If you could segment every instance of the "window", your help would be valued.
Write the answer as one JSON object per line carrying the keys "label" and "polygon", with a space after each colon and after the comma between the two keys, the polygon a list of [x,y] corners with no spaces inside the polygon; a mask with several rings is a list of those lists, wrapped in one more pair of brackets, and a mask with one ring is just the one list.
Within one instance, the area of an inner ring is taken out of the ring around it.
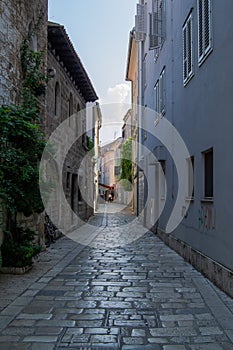
{"label": "window", "polygon": [[137,14],[135,17],[135,41],[138,42],[143,41],[145,40],[146,32],[146,5],[138,4],[137,5]]}
{"label": "window", "polygon": [[66,187],[67,189],[70,188],[70,172],[67,172],[66,175]]}
{"label": "window", "polygon": [[213,150],[212,148],[207,151],[203,152],[204,168],[204,197],[207,198],[213,198]]}
{"label": "window", "polygon": [[191,13],[185,23],[183,27],[183,79],[184,85],[190,80],[194,73],[193,70],[193,40],[192,35],[193,37],[192,30],[192,13]]}
{"label": "window", "polygon": [[187,159],[188,173],[188,199],[193,199],[194,195],[194,156],[191,156],[191,157]]}
{"label": "window", "polygon": [[33,24],[31,21],[28,28],[29,44],[29,46],[31,50],[36,52],[37,50],[37,36],[35,32],[35,28],[33,28]]}
{"label": "window", "polygon": [[78,136],[79,135],[80,137],[79,132],[80,129],[81,131],[81,108],[79,103],[77,103],[76,111],[77,109],[77,111],[75,119],[75,128],[76,136]]}
{"label": "window", "polygon": [[144,89],[146,88],[147,84],[147,73],[146,75],[147,71],[146,70],[147,66],[146,61],[146,56],[148,55],[145,55],[143,61],[142,66],[143,64],[143,73],[142,71],[143,76],[142,77],[143,81],[143,85]]}
{"label": "window", "polygon": [[82,188],[83,178],[81,177],[79,177],[78,192],[78,204],[82,204],[83,199],[82,197],[81,186]]}
{"label": "window", "polygon": [[[68,109],[69,117],[72,116],[73,112],[73,96],[71,92],[70,94],[68,104]],[[70,118],[68,119],[69,125],[70,127],[71,125],[71,120]]]}
{"label": "window", "polygon": [[155,112],[157,113],[161,112],[159,110],[159,80],[158,80],[155,85],[154,90],[155,106]]}
{"label": "window", "polygon": [[58,82],[56,82],[55,89],[55,99],[54,108],[55,106],[54,110],[55,116],[59,117],[60,115],[60,87]]}
{"label": "window", "polygon": [[70,93],[69,102],[69,115],[70,117],[73,113],[73,98],[72,93]]}
{"label": "window", "polygon": [[159,105],[160,109],[160,112],[163,116],[165,113],[165,68],[164,68],[161,73],[160,75],[159,84],[159,93],[160,107]]}
{"label": "window", "polygon": [[164,40],[165,36],[164,24],[165,22],[165,1],[163,0],[153,0],[152,3],[152,13],[149,14],[149,50],[156,49],[161,46]]}
{"label": "window", "polygon": [[212,49],[212,29],[211,12],[211,8],[212,0],[197,0],[198,4],[198,47],[199,63],[200,66]]}
{"label": "window", "polygon": [[160,166],[160,199],[165,199],[166,195],[166,161],[164,160],[159,160]]}

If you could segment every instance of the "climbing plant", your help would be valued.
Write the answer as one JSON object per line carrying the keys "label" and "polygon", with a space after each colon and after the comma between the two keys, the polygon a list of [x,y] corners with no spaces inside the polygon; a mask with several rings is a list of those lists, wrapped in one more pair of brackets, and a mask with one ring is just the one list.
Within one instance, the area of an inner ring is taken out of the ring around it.
{"label": "climbing plant", "polygon": [[42,68],[42,58],[43,52],[36,52],[30,49],[30,37],[26,37],[21,46],[21,64],[23,76],[23,94],[22,98],[23,106],[31,108],[37,106],[37,98],[42,95],[44,95],[46,90],[46,85],[48,81],[48,77],[43,73]]}
{"label": "climbing plant", "polygon": [[33,232],[23,229],[17,225],[16,218],[17,212],[23,212],[26,217],[36,212],[42,212],[44,209],[39,190],[39,163],[45,144],[44,138],[39,128],[39,119],[38,96],[45,94],[46,84],[48,80],[46,75],[42,71],[42,53],[30,50],[28,37],[23,41],[21,49],[22,83],[22,96],[20,105],[4,105],[0,106],[0,197],[7,215],[7,230],[4,235],[3,243],[1,248],[3,264],[7,264],[11,266],[21,266],[31,261],[32,257],[35,253],[33,246]]}
{"label": "climbing plant", "polygon": [[42,133],[39,130],[38,124],[32,122],[38,117],[33,110],[28,110],[20,106],[1,106],[0,109],[0,181],[0,196],[7,210],[12,213],[17,212],[22,212],[26,215],[30,215],[35,211],[39,212],[43,210],[43,206],[40,198],[38,182],[39,177],[38,168],[38,164],[45,144]]}
{"label": "climbing plant", "polygon": [[128,138],[122,145],[121,152],[121,173],[120,177],[121,183],[126,191],[130,191],[131,190],[132,176],[132,138]]}

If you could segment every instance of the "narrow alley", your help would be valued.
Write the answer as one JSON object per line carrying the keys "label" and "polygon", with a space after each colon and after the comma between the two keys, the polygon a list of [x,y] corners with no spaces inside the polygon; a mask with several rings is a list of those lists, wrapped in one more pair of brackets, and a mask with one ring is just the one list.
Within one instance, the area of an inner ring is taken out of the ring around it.
{"label": "narrow alley", "polygon": [[[76,349],[169,350],[233,350],[233,300],[217,288],[167,246],[153,233],[147,231],[129,211],[121,210],[121,205],[112,203],[100,206],[103,210],[90,220],[96,234],[89,245],[84,246],[66,237],[59,239],[44,252],[40,254],[32,270],[22,276],[0,275],[1,310],[0,317],[0,350],[17,349],[24,350]],[[130,235],[139,237],[135,241],[129,240]],[[123,229],[127,224],[127,230]]]}

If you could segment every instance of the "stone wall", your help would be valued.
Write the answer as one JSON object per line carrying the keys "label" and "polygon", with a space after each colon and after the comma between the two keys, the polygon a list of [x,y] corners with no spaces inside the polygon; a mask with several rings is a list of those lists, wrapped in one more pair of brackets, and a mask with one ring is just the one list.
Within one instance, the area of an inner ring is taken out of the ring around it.
{"label": "stone wall", "polygon": [[0,5],[0,104],[17,103],[20,101],[21,82],[22,84],[21,76],[20,47],[23,40],[28,34],[29,30],[35,29],[35,34],[33,37],[33,42],[31,43],[35,50],[43,51],[43,61],[45,62],[44,69],[46,69],[46,58],[47,36],[47,28],[46,24],[47,20],[47,0],[17,0],[1,0]]}
{"label": "stone wall", "polygon": [[[43,72],[47,72],[47,6],[47,0],[1,0],[0,3],[0,104],[19,104],[21,100],[22,76],[20,56],[20,50],[23,40],[28,36],[29,32],[32,33],[30,45],[33,50],[43,52],[42,59],[43,64],[41,68]],[[18,214],[18,224],[35,230],[38,235],[38,241],[43,240],[43,226],[41,223],[41,216],[36,214],[26,219],[22,214]],[[41,117],[43,120],[45,116],[45,107],[46,103],[45,96],[38,98]],[[0,244],[2,239],[2,232],[4,228],[4,214],[1,210],[2,223],[0,229]]]}
{"label": "stone wall", "polygon": [[[84,133],[86,126],[86,103],[81,93],[73,82],[72,77],[67,71],[56,52],[48,49],[48,69],[55,71],[55,76],[49,81],[47,89],[47,106],[46,119],[44,120],[43,129],[47,139],[58,126],[71,115],[78,112],[74,125],[69,126],[81,134]],[[58,198],[52,210],[52,217],[56,217],[56,221],[62,224],[65,215],[67,220],[66,225],[72,227],[85,220],[93,214],[93,209],[88,206],[85,200],[80,200],[79,189],[89,188],[87,190],[93,193],[92,183],[89,186],[87,178],[91,179],[94,177],[89,175],[91,170],[93,172],[91,161],[87,159],[85,160],[84,173],[79,172],[80,165],[88,150],[83,146],[83,139],[81,136],[71,148],[67,155],[63,170],[62,178],[63,188],[68,202],[78,218],[71,211],[68,213],[64,213],[64,204]],[[72,107],[70,104],[70,99],[72,95]],[[62,225],[58,228],[62,229]]]}

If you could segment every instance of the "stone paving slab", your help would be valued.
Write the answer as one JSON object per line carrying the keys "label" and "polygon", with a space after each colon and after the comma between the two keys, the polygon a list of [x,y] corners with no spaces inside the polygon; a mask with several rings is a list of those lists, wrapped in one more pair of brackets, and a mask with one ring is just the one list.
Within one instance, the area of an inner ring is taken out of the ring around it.
{"label": "stone paving slab", "polygon": [[[164,244],[156,235],[147,231],[129,211],[123,211],[121,206],[112,204],[101,208],[104,212],[91,219],[92,229],[89,236],[84,239],[91,245],[85,246],[64,237],[59,240],[46,251],[40,254],[33,269],[23,276],[0,275],[0,330],[0,349],[45,350],[79,349],[86,350],[100,349],[145,350],[233,350],[233,300],[218,289],[178,255]],[[84,233],[88,236],[88,229]]]}

